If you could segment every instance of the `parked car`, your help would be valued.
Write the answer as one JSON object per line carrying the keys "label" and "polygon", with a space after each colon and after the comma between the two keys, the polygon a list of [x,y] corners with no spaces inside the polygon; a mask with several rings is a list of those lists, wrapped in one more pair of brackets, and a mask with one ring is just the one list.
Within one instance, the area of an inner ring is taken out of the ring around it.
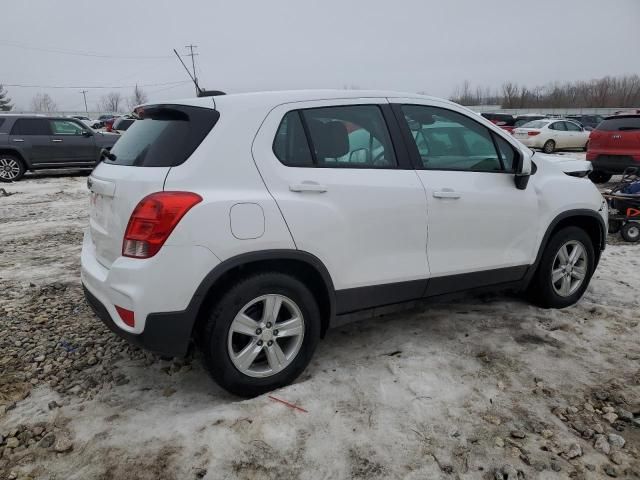
{"label": "parked car", "polygon": [[302,91],[236,94],[144,107],[143,119],[137,120],[87,179],[91,195],[90,220],[81,251],[82,281],[88,303],[110,329],[133,343],[166,356],[184,355],[192,338],[201,349],[212,376],[228,391],[247,397],[291,383],[307,367],[319,340],[329,327],[359,312],[479,288],[527,290],[542,307],[564,308],[576,302],[585,291],[606,242],[607,204],[589,179],[566,174],[556,156],[535,156],[506,132],[467,109],[447,101],[411,94],[356,91]]}
{"label": "parked car", "polygon": [[120,118],[120,116],[114,116],[110,118],[102,121],[104,127],[107,132],[112,132],[113,130],[113,125],[118,118]]}
{"label": "parked car", "polygon": [[523,115],[520,115],[515,118],[514,124],[514,129],[522,126],[527,123],[537,120],[546,119],[547,117],[546,115],[538,114],[527,114]]}
{"label": "parked car", "polygon": [[119,117],[114,121],[110,131],[120,134],[127,130],[136,120],[135,118],[131,117]]}
{"label": "parked car", "polygon": [[610,180],[612,174],[622,174],[627,167],[640,167],[640,114],[633,114],[629,115],[618,115],[605,118],[591,133],[586,158],[593,163],[593,171],[590,177],[595,183],[604,183]]}
{"label": "parked car", "polygon": [[568,149],[579,149],[586,150],[587,144],[589,140],[589,133],[583,127],[572,121],[562,120],[544,119],[546,120],[536,120],[522,125],[514,130],[513,134],[515,138],[528,147],[533,148],[541,149],[546,153],[551,153],[557,150]]}
{"label": "parked car", "polygon": [[594,130],[597,126],[604,118],[603,116],[594,114],[593,115],[585,114],[581,114],[579,115],[566,115],[565,118],[574,121],[578,123],[586,129],[584,130]]}
{"label": "parked car", "polygon": [[515,122],[515,118],[512,114],[498,113],[481,113],[481,115],[489,120],[501,128],[511,133],[515,127],[514,126]]}
{"label": "parked car", "polygon": [[58,117],[47,117],[31,115],[10,115],[0,115],[0,181],[4,182],[19,181],[28,170],[77,167],[82,168],[92,168],[99,162],[102,149],[110,150],[119,137],[95,132],[80,121],[72,118]]}

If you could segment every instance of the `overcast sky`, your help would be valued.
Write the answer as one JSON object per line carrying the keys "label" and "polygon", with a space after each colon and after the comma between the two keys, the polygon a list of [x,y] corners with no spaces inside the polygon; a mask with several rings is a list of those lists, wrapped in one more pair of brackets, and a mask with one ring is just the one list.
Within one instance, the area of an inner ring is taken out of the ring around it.
{"label": "overcast sky", "polygon": [[[555,81],[577,80],[640,72],[640,0],[460,0],[456,1],[406,0],[267,0],[244,1],[184,0],[95,0],[25,0],[2,3],[2,34],[0,38],[0,84],[86,87],[89,109],[94,110],[100,96],[115,89],[92,89],[96,86],[154,85],[144,87],[151,100],[179,98],[194,95],[191,84],[171,84],[188,78],[172,52],[172,47],[184,54],[187,43],[198,45],[196,61],[201,86],[230,92],[275,89],[328,88],[356,87],[422,92],[447,98],[465,78],[475,85],[498,87],[507,79],[533,86]],[[9,94],[18,109],[28,109],[32,96],[39,92],[49,93],[62,110],[84,110],[80,89],[22,88],[8,86]],[[122,95],[130,95],[132,88],[119,88]],[[84,53],[77,56],[53,52]]]}

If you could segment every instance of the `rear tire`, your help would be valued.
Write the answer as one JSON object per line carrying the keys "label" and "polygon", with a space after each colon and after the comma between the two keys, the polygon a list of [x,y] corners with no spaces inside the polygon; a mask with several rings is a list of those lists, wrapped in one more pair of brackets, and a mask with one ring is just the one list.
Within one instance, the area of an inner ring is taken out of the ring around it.
{"label": "rear tire", "polygon": [[621,227],[620,233],[622,237],[625,241],[634,243],[640,241],[640,223],[636,222],[627,222]]}
{"label": "rear tire", "polygon": [[[536,304],[544,308],[564,308],[574,304],[582,297],[588,285],[594,270],[595,260],[594,248],[590,238],[585,231],[580,228],[571,226],[564,228],[553,235],[546,246],[536,273],[529,287],[529,293]],[[573,253],[580,254],[575,257],[576,262],[572,264],[572,257]],[[566,263],[563,258],[567,259]]]}
{"label": "rear tire", "polygon": [[594,170],[589,175],[589,177],[593,183],[598,184],[606,183],[607,182],[611,179],[612,175],[602,171]]}
{"label": "rear tire", "polygon": [[19,158],[13,155],[4,154],[0,154],[0,182],[12,182],[20,180],[24,176],[26,169],[24,162]]}
{"label": "rear tire", "polygon": [[[202,345],[206,365],[215,381],[229,392],[244,397],[253,397],[292,383],[304,370],[310,361],[320,338],[321,316],[316,299],[307,287],[297,278],[277,272],[255,274],[240,281],[230,288],[211,309],[203,334]],[[295,324],[295,334],[290,324],[285,327],[285,321],[293,322],[297,316],[301,320]],[[275,317],[264,314],[272,309],[279,312]],[[243,354],[250,351],[253,356]]]}
{"label": "rear tire", "polygon": [[550,154],[554,152],[556,147],[556,143],[552,140],[548,140],[544,143],[543,148],[543,152],[547,154]]}

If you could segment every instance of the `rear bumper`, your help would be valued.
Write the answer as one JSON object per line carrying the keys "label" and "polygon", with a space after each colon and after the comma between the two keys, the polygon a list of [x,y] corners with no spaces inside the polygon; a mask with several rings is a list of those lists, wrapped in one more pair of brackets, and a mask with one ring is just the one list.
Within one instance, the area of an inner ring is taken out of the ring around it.
{"label": "rear bumper", "polygon": [[[220,261],[206,248],[197,246],[183,247],[164,245],[160,252],[152,258],[143,260],[119,257],[108,269],[97,260],[96,251],[88,231],[84,239],[81,257],[81,278],[87,301],[101,320],[114,332],[132,343],[154,352],[168,356],[178,356],[186,353],[194,323],[196,319],[200,303],[198,288],[202,280]],[[125,324],[116,310],[117,306],[134,312],[134,326]]]}
{"label": "rear bumper", "polygon": [[146,320],[145,330],[140,334],[131,333],[123,330],[116,325],[105,305],[83,285],[85,299],[96,315],[111,331],[132,344],[163,356],[182,356],[186,354],[189,344],[193,325],[197,312],[192,312],[188,309],[182,312],[171,312],[150,314]]}
{"label": "rear bumper", "polygon": [[611,174],[622,174],[627,167],[640,167],[640,156],[622,155],[611,155],[588,153],[586,159],[592,162],[594,170],[601,171]]}

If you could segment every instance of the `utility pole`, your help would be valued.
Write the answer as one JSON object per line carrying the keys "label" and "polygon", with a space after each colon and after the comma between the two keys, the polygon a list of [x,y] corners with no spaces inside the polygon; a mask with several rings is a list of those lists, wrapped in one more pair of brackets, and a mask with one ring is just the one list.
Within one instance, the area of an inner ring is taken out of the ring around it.
{"label": "utility pole", "polygon": [[190,53],[186,54],[186,56],[190,56],[192,61],[192,66],[194,83],[196,84],[196,95],[198,95],[199,91],[197,79],[197,77],[195,65],[195,56],[199,55],[198,54],[193,52],[195,48],[196,50],[197,46],[198,45],[195,45],[191,44],[184,47],[187,49],[189,49]]}
{"label": "utility pole", "polygon": [[85,110],[88,117],[88,110],[86,96],[87,90],[83,90],[79,93],[82,93],[84,98]]}

